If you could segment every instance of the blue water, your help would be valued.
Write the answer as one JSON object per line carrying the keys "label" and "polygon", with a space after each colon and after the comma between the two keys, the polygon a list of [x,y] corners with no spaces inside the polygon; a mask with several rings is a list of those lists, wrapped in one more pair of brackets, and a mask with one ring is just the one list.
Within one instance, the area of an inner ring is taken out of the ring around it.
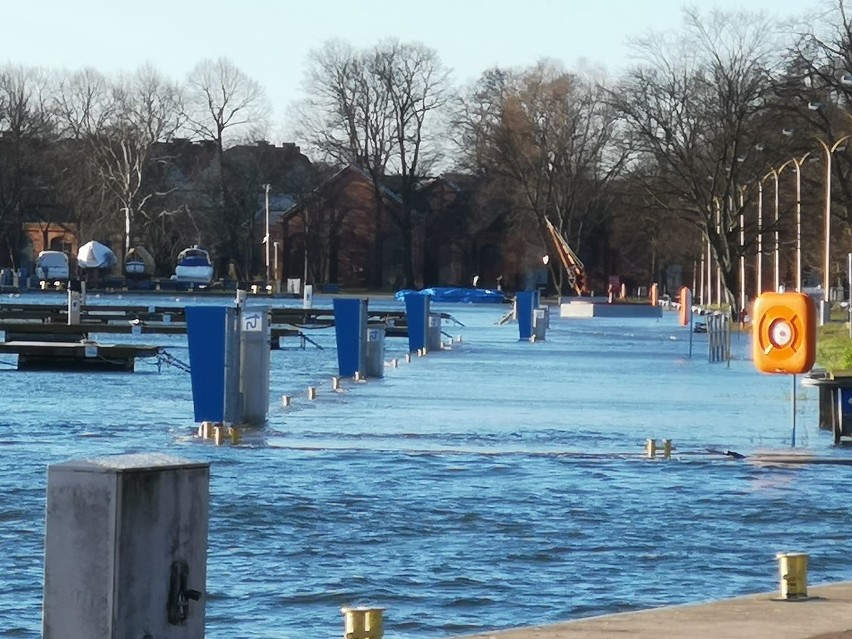
{"label": "blue water", "polygon": [[[342,635],[341,605],[386,606],[386,635],[409,639],[445,636],[776,590],[776,551],[808,551],[812,582],[852,579],[846,551],[848,512],[844,466],[771,467],[707,454],[708,448],[751,453],[790,447],[792,379],[758,374],[748,360],[748,337],[734,335],[731,367],[706,362],[706,335],[695,335],[695,357],[687,359],[688,335],[671,312],[661,320],[553,319],[546,343],[518,343],[516,325],[497,326],[505,306],[439,305],[466,325],[445,330],[464,339],[450,350],[403,362],[407,341],[388,339],[386,359],[401,358],[383,380],[345,384],[343,392],[330,391],[336,363],[332,330],[310,333],[326,350],[298,349],[296,340],[273,352],[269,427],[246,438],[241,446],[217,448],[194,437],[189,375],[140,361],[134,374],[19,373],[1,361],[0,468],[0,637],[40,637],[46,468],[66,459],[153,450],[212,463],[207,597],[208,638],[335,637]],[[817,425],[816,391],[798,387],[798,444],[824,455],[846,456]],[[646,438],[672,439],[677,450],[672,461],[643,459]],[[177,358],[189,361],[183,337],[139,336],[135,341],[162,344]],[[129,303],[211,303],[209,299],[122,297]],[[304,389],[317,384],[320,398],[309,403]],[[291,409],[280,405],[284,394],[294,396]],[[402,309],[401,304],[387,301],[370,304]]]}

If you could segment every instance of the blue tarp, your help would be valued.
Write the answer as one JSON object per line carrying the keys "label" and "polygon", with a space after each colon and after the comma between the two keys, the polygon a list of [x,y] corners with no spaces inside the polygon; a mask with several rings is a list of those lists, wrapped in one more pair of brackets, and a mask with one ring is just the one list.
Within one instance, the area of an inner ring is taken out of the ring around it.
{"label": "blue tarp", "polygon": [[431,287],[419,291],[411,290],[400,290],[395,295],[395,299],[402,301],[409,295],[419,295],[430,296],[434,302],[453,302],[476,303],[501,303],[507,300],[502,292],[489,289],[445,287]]}

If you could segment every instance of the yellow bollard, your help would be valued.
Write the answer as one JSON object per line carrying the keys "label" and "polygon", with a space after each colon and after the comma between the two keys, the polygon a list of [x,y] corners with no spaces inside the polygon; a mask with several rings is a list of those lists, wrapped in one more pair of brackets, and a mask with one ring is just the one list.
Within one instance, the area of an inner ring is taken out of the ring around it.
{"label": "yellow bollard", "polygon": [[646,439],[646,456],[649,458],[656,458],[656,449],[657,445],[656,440],[652,439]]}
{"label": "yellow bollard", "polygon": [[777,553],[776,558],[778,561],[780,580],[781,599],[794,599],[807,598],[807,575],[808,555],[804,553]]}
{"label": "yellow bollard", "polygon": [[344,616],[344,639],[381,639],[383,636],[383,608],[353,608],[345,607],[340,609]]}
{"label": "yellow bollard", "polygon": [[671,453],[673,449],[672,444],[672,440],[666,439],[663,443],[663,455],[664,459],[671,459]]}
{"label": "yellow bollard", "polygon": [[238,444],[240,439],[239,430],[233,426],[229,426],[228,432],[230,439],[231,444],[234,445]]}

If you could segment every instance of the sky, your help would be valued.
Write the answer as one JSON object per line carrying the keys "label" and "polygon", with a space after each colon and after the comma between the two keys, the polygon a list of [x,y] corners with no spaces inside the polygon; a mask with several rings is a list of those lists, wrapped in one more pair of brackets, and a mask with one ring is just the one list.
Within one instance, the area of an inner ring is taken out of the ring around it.
{"label": "sky", "polygon": [[[682,25],[684,0],[363,0],[147,0],[131,3],[114,0],[0,0],[0,63],[73,70],[88,66],[106,73],[132,71],[146,62],[176,80],[182,80],[201,59],[225,57],[264,87],[273,107],[273,130],[284,132],[287,107],[300,96],[306,54],[334,37],[346,40],[356,47],[369,47],[386,38],[422,43],[435,49],[458,83],[471,81],[493,66],[525,67],[544,57],[556,58],[570,68],[584,61],[616,74],[630,63],[628,39],[648,32],[672,29]],[[709,8],[763,10],[780,18],[800,16],[815,0],[704,0],[698,4],[703,12]]]}

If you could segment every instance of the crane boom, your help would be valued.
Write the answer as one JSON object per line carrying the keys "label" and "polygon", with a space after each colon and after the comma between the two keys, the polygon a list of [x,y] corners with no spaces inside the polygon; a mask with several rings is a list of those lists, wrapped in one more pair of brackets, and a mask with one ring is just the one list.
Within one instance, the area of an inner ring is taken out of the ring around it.
{"label": "crane boom", "polygon": [[570,283],[579,296],[585,292],[586,282],[584,264],[578,257],[547,217],[544,217],[547,228],[562,263],[566,271]]}

